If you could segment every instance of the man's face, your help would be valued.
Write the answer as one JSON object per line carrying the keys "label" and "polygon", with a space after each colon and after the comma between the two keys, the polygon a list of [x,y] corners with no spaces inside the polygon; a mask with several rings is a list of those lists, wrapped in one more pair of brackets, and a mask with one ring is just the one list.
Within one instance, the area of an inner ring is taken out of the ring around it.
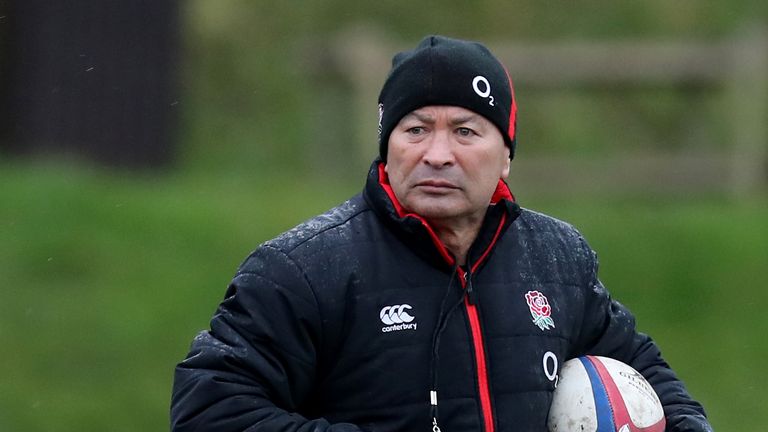
{"label": "man's face", "polygon": [[405,209],[420,215],[428,220],[444,223],[458,223],[480,219],[484,216],[500,178],[508,177],[510,166],[509,151],[499,130],[489,120],[467,109],[453,106],[428,106],[417,109],[402,118],[389,137],[386,170],[395,195]]}

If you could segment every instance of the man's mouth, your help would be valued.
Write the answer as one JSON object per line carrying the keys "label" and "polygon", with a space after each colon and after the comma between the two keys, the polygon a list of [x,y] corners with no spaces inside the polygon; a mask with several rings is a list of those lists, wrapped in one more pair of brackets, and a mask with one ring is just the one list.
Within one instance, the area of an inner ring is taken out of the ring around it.
{"label": "man's mouth", "polygon": [[424,180],[417,183],[416,187],[428,192],[445,192],[449,190],[460,189],[456,185],[449,181],[436,179],[431,179],[429,180]]}

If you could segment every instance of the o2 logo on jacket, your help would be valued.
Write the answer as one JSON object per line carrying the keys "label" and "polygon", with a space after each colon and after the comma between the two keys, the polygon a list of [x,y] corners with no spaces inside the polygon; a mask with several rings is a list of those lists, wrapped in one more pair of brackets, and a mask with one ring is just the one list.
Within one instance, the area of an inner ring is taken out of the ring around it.
{"label": "o2 logo on jacket", "polygon": [[413,309],[411,305],[405,304],[400,305],[385,306],[385,307],[381,309],[379,316],[381,322],[387,325],[381,329],[383,333],[406,330],[416,330],[417,326],[417,323],[413,322],[416,318],[407,311]]}
{"label": "o2 logo on jacket", "polygon": [[543,356],[542,361],[542,365],[544,373],[548,380],[553,383],[555,388],[556,388],[559,382],[559,377],[558,373],[559,367],[559,362],[557,357],[552,351],[547,351]]}

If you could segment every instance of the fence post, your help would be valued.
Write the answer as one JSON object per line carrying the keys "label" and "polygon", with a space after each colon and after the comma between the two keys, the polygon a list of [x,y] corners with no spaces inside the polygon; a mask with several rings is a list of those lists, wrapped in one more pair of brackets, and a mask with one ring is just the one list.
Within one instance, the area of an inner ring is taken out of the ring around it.
{"label": "fence post", "polygon": [[750,29],[744,36],[732,41],[732,66],[726,83],[727,113],[733,134],[730,188],[733,195],[738,198],[744,198],[764,191],[768,177],[768,34],[763,26]]}
{"label": "fence post", "polygon": [[384,82],[391,66],[391,56],[397,48],[387,40],[384,34],[368,27],[360,26],[346,29],[335,38],[333,51],[336,57],[336,61],[350,78],[354,91],[352,104],[355,108],[354,128],[356,149],[353,159],[356,164],[363,164],[366,168],[378,151],[377,136],[378,116],[377,103],[379,91]]}

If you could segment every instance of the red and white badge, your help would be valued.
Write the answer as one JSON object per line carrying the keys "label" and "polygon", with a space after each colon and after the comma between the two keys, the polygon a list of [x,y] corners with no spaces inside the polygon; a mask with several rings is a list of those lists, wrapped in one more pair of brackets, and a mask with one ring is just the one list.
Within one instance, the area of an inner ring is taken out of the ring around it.
{"label": "red and white badge", "polygon": [[551,317],[552,310],[547,298],[543,294],[538,291],[530,291],[524,295],[528,305],[533,319],[533,323],[539,327],[542,331],[555,327],[554,321]]}

